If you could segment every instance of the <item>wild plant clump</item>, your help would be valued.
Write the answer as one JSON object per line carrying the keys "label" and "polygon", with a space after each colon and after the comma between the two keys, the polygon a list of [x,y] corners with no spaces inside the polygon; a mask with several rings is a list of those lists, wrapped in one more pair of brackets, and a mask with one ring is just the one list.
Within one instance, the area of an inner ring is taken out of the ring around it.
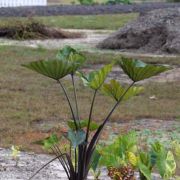
{"label": "wild plant clump", "polygon": [[28,20],[28,22],[19,21],[13,22],[13,24],[12,25],[4,26],[0,27],[0,37],[14,39],[19,40],[38,39],[56,39],[73,38],[77,38],[81,37],[81,34],[79,33],[74,33],[66,32],[62,30],[54,28],[47,27],[47,26],[40,22],[32,20]]}
{"label": "wild plant clump", "polygon": [[[135,86],[137,82],[149,78],[170,69],[166,66],[157,66],[145,63],[139,60],[123,57],[118,60],[107,65],[98,70],[93,71],[88,74],[83,73],[80,69],[86,61],[86,57],[71,47],[67,46],[59,51],[55,59],[35,61],[25,65],[22,65],[45,76],[54,80],[58,83],[63,91],[71,112],[72,119],[66,121],[69,129],[67,133],[65,133],[63,137],[67,140],[67,145],[64,149],[60,145],[61,138],[54,134],[43,141],[45,147],[52,150],[56,156],[53,160],[49,162],[36,172],[30,179],[31,179],[42,169],[57,158],[65,170],[68,180],[86,180],[90,169],[96,167],[97,165],[94,160],[96,156],[96,148],[103,130],[108,121],[110,120],[111,116],[117,107],[123,102],[134,96],[139,95],[144,89],[140,86]],[[75,76],[81,79],[84,86],[91,89],[93,93],[92,99],[90,103],[89,116],[85,119],[81,119],[81,115],[79,109],[79,99],[77,95],[76,87]],[[98,92],[111,97],[115,101],[113,106],[99,125],[93,119],[93,111]],[[118,65],[131,80],[130,84],[126,86],[122,86],[117,80],[113,79],[108,82],[106,80],[114,65]],[[73,100],[71,99],[68,91],[62,82],[62,78],[69,76],[72,83],[73,95]]]}

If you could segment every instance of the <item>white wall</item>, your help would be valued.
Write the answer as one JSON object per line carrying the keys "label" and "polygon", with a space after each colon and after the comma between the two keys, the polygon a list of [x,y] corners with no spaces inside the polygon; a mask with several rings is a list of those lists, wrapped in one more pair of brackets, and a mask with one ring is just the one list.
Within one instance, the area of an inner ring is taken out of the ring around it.
{"label": "white wall", "polygon": [[37,5],[42,6],[46,6],[47,4],[47,0],[0,0],[0,7],[9,7],[24,6],[39,6]]}

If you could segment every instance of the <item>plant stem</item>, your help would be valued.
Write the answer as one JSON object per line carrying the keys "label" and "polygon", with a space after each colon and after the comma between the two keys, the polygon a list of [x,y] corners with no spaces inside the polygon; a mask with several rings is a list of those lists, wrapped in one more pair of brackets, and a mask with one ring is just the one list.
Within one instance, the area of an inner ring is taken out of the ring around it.
{"label": "plant stem", "polygon": [[62,84],[60,80],[57,80],[57,81],[60,85],[65,95],[69,105],[72,115],[76,129],[77,131],[78,129],[78,127],[74,113],[71,102],[68,95],[66,90]]}
{"label": "plant stem", "polygon": [[129,90],[134,84],[135,82],[131,83],[130,85],[126,90],[121,97],[114,106],[106,118],[102,124],[103,128],[104,126],[107,122],[111,116],[114,111],[123,99],[126,94]]}
{"label": "plant stem", "polygon": [[[88,122],[86,136],[85,142],[86,144],[83,148],[82,152],[82,156],[83,160],[82,158],[83,165],[86,161],[87,155],[86,150],[87,152],[88,138],[89,138],[90,126],[92,114],[93,109],[96,96],[98,90],[95,90],[94,93],[90,109],[89,117]],[[82,167],[82,172],[84,172],[84,167],[85,169],[84,165],[80,166]]]}
{"label": "plant stem", "polygon": [[69,169],[65,159],[62,157],[64,156],[60,157],[58,156],[61,155],[62,155],[61,151],[60,151],[55,147],[57,146],[55,146],[51,148],[54,153],[56,156],[57,157],[59,158],[58,159],[64,170],[69,180],[70,180],[70,178]]}
{"label": "plant stem", "polygon": [[99,127],[93,137],[88,147],[88,149],[86,153],[88,154],[88,158],[86,160],[86,164],[88,164],[91,158],[93,152],[95,148],[95,144],[97,144],[97,142],[101,133],[103,129],[103,128],[111,116],[114,111],[123,99],[126,94],[129,90],[135,83],[134,81],[133,83],[131,83],[129,87],[126,90],[121,97],[113,107],[111,111],[110,111],[108,115],[103,122]]}
{"label": "plant stem", "polygon": [[75,103],[76,107],[76,111],[77,119],[79,123],[79,128],[80,126],[80,122],[79,111],[77,97],[76,86],[75,85],[74,74],[71,75],[73,87],[74,93]]}
{"label": "plant stem", "polygon": [[86,136],[86,142],[88,142],[89,134],[90,129],[90,125],[91,121],[93,108],[96,96],[97,92],[97,90],[95,90],[94,93],[91,105],[89,116],[87,129]]}
{"label": "plant stem", "polygon": [[34,178],[39,172],[51,163],[57,159],[65,155],[66,155],[66,153],[62,153],[64,154],[57,156],[44,165],[31,176],[28,180],[30,180]]}
{"label": "plant stem", "polygon": [[77,172],[77,149],[75,147],[75,176]]}

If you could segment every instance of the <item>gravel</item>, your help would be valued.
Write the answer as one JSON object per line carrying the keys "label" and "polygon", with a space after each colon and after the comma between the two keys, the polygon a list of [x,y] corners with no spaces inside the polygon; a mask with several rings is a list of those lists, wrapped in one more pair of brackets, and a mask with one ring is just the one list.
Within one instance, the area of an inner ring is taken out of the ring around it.
{"label": "gravel", "polygon": [[91,6],[73,5],[66,5],[46,6],[22,7],[0,8],[0,16],[3,17],[18,17],[37,16],[42,16],[63,15],[89,15],[104,14],[123,13],[138,12],[142,13],[155,9],[165,8],[176,7],[180,7],[180,3],[140,3],[142,4],[122,5],[95,5]]}
{"label": "gravel", "polygon": [[[21,152],[19,156],[19,161],[17,166],[11,155],[11,150],[7,149],[4,149],[0,148],[0,180],[28,180],[36,171],[54,157],[48,155],[42,154],[29,153],[25,152]],[[65,173],[62,167],[59,163],[58,161],[54,161],[54,162],[50,164],[43,170],[37,175],[32,179],[34,180],[67,180],[66,174]],[[111,179],[107,176],[107,172],[105,168],[102,168],[101,178],[100,176],[99,180],[109,180]],[[152,180],[161,180],[161,178],[156,174],[154,174]],[[94,180],[93,176],[91,174],[88,178],[88,180]],[[136,172],[136,176],[138,177],[138,175]],[[139,180],[139,178],[136,179]]]}

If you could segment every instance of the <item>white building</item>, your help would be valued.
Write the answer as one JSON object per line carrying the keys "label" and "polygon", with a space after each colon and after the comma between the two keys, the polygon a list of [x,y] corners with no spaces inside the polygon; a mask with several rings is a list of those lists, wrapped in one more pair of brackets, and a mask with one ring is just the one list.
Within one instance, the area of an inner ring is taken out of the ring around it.
{"label": "white building", "polygon": [[47,0],[0,0],[0,7],[11,7],[26,6],[46,6],[47,4]]}

